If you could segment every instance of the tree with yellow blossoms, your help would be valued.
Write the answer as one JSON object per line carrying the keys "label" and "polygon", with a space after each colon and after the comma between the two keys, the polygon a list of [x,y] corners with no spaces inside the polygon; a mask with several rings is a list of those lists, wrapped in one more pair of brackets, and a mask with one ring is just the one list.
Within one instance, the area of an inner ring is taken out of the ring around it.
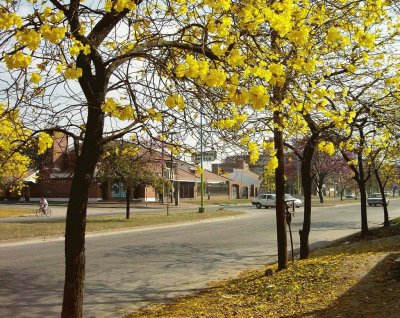
{"label": "tree with yellow blossoms", "polygon": [[[335,153],[335,146],[330,137],[340,131],[347,131],[356,114],[356,110],[346,106],[346,99],[340,97],[346,95],[345,87],[351,83],[355,86],[354,92],[358,89],[358,94],[367,88],[374,85],[373,81],[366,82],[365,85],[359,84],[369,79],[374,72],[369,69],[365,72],[366,66],[373,64],[368,61],[368,54],[379,56],[386,48],[392,35],[382,34],[380,30],[390,30],[383,19],[388,18],[383,2],[377,3],[368,2],[348,5],[343,11],[327,2],[316,10],[320,13],[315,15],[315,19],[324,21],[317,32],[311,27],[310,32],[313,36],[308,42],[307,57],[314,60],[314,68],[309,69],[309,73],[296,71],[301,69],[301,61],[296,54],[296,50],[288,51],[294,56],[293,60],[287,58],[282,60],[293,61],[291,78],[290,92],[285,101],[287,105],[284,109],[283,118],[284,136],[285,144],[288,145],[293,136],[298,136],[300,140],[306,139],[305,148],[297,151],[302,164],[302,183],[305,196],[304,219],[303,228],[300,233],[300,258],[308,257],[308,238],[311,222],[311,172],[310,167],[314,152],[317,148],[330,154]],[[309,11],[309,22],[313,21],[313,11]],[[384,70],[387,65],[381,65],[380,70]],[[335,21],[335,26],[331,23],[333,16]],[[370,10],[376,10],[371,15]]]}
{"label": "tree with yellow blossoms", "polygon": [[[245,132],[241,142],[255,158],[262,149],[263,142],[274,135],[274,148],[268,166],[275,171],[277,202],[278,269],[287,267],[287,256],[284,204],[284,178],[283,143],[290,138],[293,131],[305,135],[311,132],[312,140],[302,171],[305,176],[310,174],[305,170],[311,163],[313,149],[317,148],[321,132],[329,128],[345,129],[354,116],[353,109],[330,107],[329,103],[339,89],[330,83],[354,73],[363,61],[368,61],[368,52],[373,51],[379,37],[379,25],[389,16],[386,12],[386,1],[341,2],[320,1],[316,2],[302,1],[274,1],[267,3],[256,1],[246,1],[232,5],[232,11],[237,12],[230,34],[231,40],[226,44],[222,40],[214,45],[213,51],[216,55],[226,57],[225,69],[234,68],[233,75],[226,78],[227,94],[218,102],[214,102],[215,110],[221,116],[215,123],[215,127],[236,132],[243,128]],[[308,249],[308,240],[311,218],[311,190],[305,199],[305,221],[301,235],[301,245]],[[335,151],[333,143],[328,140],[319,146],[329,152]],[[302,185],[307,189],[311,189],[310,177]],[[215,33],[219,32],[215,26],[221,24],[216,22],[209,27]],[[226,15],[215,14],[215,20],[222,21]],[[304,252],[306,258],[309,252]]]}
{"label": "tree with yellow blossoms", "polygon": [[[131,133],[157,138],[175,127],[196,127],[200,113],[217,129],[233,132],[247,150],[252,161],[256,161],[272,131],[274,140],[269,167],[275,171],[278,254],[278,267],[283,270],[287,265],[287,245],[285,221],[283,147],[285,131],[293,114],[307,115],[316,110],[323,111],[329,102],[330,93],[319,84],[329,70],[341,68],[353,72],[356,67],[352,61],[342,61],[338,52],[345,49],[351,39],[361,47],[373,47],[375,36],[369,27],[381,21],[383,0],[354,2],[344,0],[332,1],[285,0],[268,2],[256,0],[175,0],[171,1],[113,0],[89,4],[77,0],[65,1],[51,0],[42,4],[34,0],[28,4],[17,1],[7,1],[0,5],[0,33],[4,40],[0,43],[2,50],[0,69],[4,75],[2,95],[18,108],[25,124],[35,132],[41,132],[41,149],[51,143],[48,133],[62,131],[74,140],[78,154],[67,212],[65,243],[66,265],[62,317],[81,317],[85,268],[85,232],[88,189],[97,162],[106,143]],[[312,91],[305,104],[298,98],[297,91]],[[161,121],[169,129],[162,129]],[[244,134],[237,133],[243,128]]]}
{"label": "tree with yellow blossoms", "polygon": [[[0,70],[2,74],[1,97],[18,110],[25,127],[29,127],[33,135],[39,135],[39,150],[43,151],[52,144],[51,134],[62,132],[72,139],[77,153],[76,167],[74,172],[67,211],[65,238],[65,278],[62,317],[81,317],[84,290],[86,209],[89,185],[93,177],[94,170],[105,144],[127,134],[138,135],[146,139],[156,138],[165,139],[174,125],[183,128],[182,121],[191,119],[195,125],[200,109],[198,103],[190,104],[198,98],[198,87],[203,87],[201,93],[224,86],[227,75],[218,62],[221,58],[213,46],[213,39],[208,28],[208,20],[216,22],[208,9],[223,11],[230,10],[231,1],[169,1],[115,0],[88,4],[77,0],[65,1],[51,0],[47,2],[29,1],[5,1],[0,6],[0,25],[1,43]],[[223,19],[224,27],[215,26],[217,32],[224,36],[232,20]],[[166,129],[162,129],[161,121],[165,123]]]}
{"label": "tree with yellow blossoms", "polygon": [[23,145],[29,136],[29,132],[25,129],[20,121],[18,110],[8,108],[5,104],[0,104],[0,189],[3,191],[19,191],[21,188],[23,179],[27,176],[27,172],[30,162],[29,158],[23,153]]}
{"label": "tree with yellow blossoms", "polygon": [[360,77],[354,75],[353,81],[346,79],[347,86],[345,95],[340,102],[337,100],[331,100],[331,104],[339,109],[344,113],[354,113],[352,120],[343,127],[343,123],[337,121],[335,133],[331,139],[335,144],[335,146],[341,153],[354,174],[354,179],[358,185],[360,194],[361,210],[361,232],[363,236],[368,234],[366,182],[370,179],[374,164],[378,158],[382,158],[383,150],[390,145],[390,140],[396,140],[392,133],[396,130],[398,111],[396,106],[397,100],[392,98],[392,93],[388,88],[387,83],[394,74],[384,63],[385,75],[379,75],[376,79],[375,74],[380,63],[375,62],[372,68],[364,67],[362,71],[364,75],[362,79],[363,83],[360,86]]}
{"label": "tree with yellow blossoms", "polygon": [[[366,157],[366,161],[369,165],[371,172],[371,178],[370,183],[374,182],[382,196],[385,197],[388,189],[387,188],[389,182],[392,182],[391,186],[398,182],[398,176],[396,173],[396,162],[400,144],[396,137],[392,132],[398,127],[397,118],[395,124],[386,121],[387,126],[376,130],[373,137],[369,142],[368,149],[363,151]],[[390,226],[388,208],[385,200],[383,203],[383,214],[384,218],[383,222],[384,226]]]}

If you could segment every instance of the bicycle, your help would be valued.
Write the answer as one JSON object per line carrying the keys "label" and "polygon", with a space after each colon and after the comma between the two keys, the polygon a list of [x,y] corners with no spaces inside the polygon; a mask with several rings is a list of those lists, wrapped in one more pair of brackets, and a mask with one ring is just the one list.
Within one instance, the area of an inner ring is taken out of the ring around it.
{"label": "bicycle", "polygon": [[51,214],[51,209],[49,207],[45,208],[44,208],[41,207],[36,210],[36,216],[38,217],[43,215],[50,216]]}

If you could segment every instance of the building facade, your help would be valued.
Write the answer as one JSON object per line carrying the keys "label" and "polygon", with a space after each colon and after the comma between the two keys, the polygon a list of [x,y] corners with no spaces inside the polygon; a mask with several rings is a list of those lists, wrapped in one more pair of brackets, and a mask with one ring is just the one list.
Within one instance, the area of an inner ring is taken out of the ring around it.
{"label": "building facade", "polygon": [[[34,176],[26,180],[22,199],[26,200],[37,201],[43,196],[50,201],[68,201],[76,159],[75,149],[69,147],[67,136],[59,134],[54,137],[53,146],[46,152]],[[200,177],[196,173],[196,166],[174,158],[169,155],[157,150],[147,150],[146,159],[156,173],[170,180],[171,184],[170,190],[161,191],[162,193],[157,192],[153,187],[143,184],[135,186],[131,191],[130,198],[135,201],[152,202],[179,202],[179,199],[198,199],[201,194]],[[101,182],[97,177],[97,170],[89,187],[89,201],[113,201],[126,200],[126,191],[121,182]],[[210,171],[204,170],[204,187],[206,196],[230,198],[232,194],[237,192],[238,185],[232,180],[224,176],[221,176]]]}

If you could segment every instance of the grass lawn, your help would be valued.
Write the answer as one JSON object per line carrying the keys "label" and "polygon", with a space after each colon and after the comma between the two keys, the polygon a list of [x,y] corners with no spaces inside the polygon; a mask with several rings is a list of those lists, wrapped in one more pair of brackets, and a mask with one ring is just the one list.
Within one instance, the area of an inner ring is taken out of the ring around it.
{"label": "grass lawn", "polygon": [[30,215],[34,215],[37,208],[38,207],[33,207],[28,209],[14,208],[13,209],[1,207],[0,210],[0,218],[13,217],[17,217]]}
{"label": "grass lawn", "polygon": [[400,218],[393,221],[390,228],[375,229],[372,236],[361,238],[355,235],[328,248],[316,250],[308,260],[299,260],[289,264],[288,269],[278,272],[275,264],[258,269],[244,272],[238,277],[210,284],[208,290],[195,295],[179,298],[168,304],[157,304],[130,315],[129,318],[176,317],[234,317],[243,318],[252,317],[331,318],[376,317],[395,318],[399,317],[400,307]]}
{"label": "grass lawn", "polygon": [[[89,216],[87,222],[87,232],[96,232],[139,227],[166,224],[178,223],[183,222],[198,221],[213,218],[235,216],[243,214],[242,212],[237,212],[225,210],[216,211],[201,213],[187,212],[169,213],[169,215],[158,213],[134,215],[129,219],[125,219],[125,215]],[[51,218],[41,217],[32,221],[10,222],[0,222],[0,241],[13,240],[32,238],[45,238],[63,236],[65,229],[65,220],[52,220]]]}

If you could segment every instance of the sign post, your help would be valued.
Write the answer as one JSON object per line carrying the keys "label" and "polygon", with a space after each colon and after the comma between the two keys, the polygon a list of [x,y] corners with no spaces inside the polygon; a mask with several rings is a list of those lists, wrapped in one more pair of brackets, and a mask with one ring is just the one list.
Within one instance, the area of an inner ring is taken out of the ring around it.
{"label": "sign post", "polygon": [[217,152],[214,150],[210,150],[212,151],[201,151],[200,153],[192,154],[191,156],[191,160],[194,162],[198,162],[205,161],[209,162],[210,161],[215,161],[217,157]]}

